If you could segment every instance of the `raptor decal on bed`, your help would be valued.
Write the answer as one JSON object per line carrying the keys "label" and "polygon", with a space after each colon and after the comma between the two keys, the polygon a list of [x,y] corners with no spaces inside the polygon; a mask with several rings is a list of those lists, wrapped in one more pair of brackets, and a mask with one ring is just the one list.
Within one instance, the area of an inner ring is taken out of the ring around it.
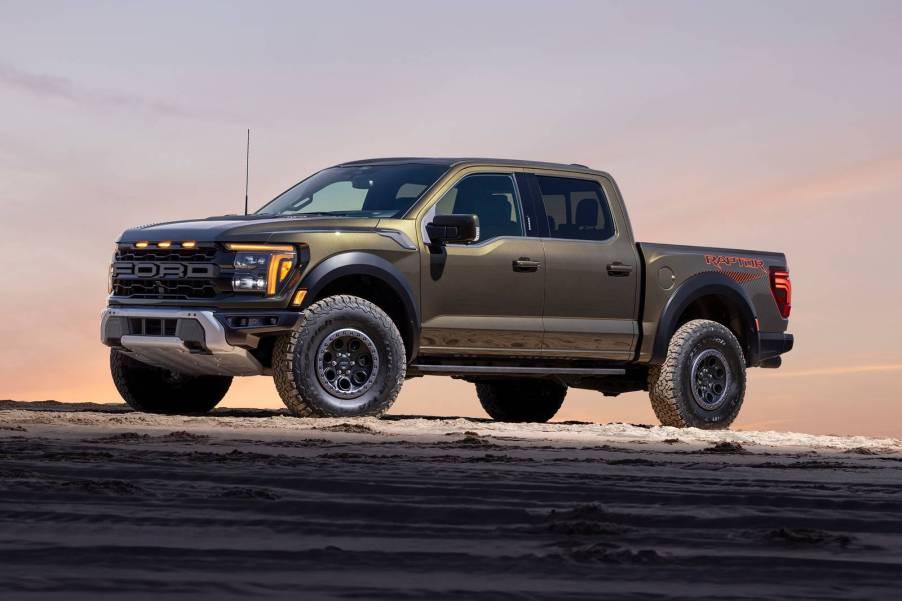
{"label": "raptor decal on bed", "polygon": [[[712,266],[720,273],[729,277],[738,283],[744,283],[764,278],[769,274],[763,260],[754,258],[737,256],[723,255],[705,255],[705,263]],[[738,271],[729,268],[740,268],[749,271]]]}

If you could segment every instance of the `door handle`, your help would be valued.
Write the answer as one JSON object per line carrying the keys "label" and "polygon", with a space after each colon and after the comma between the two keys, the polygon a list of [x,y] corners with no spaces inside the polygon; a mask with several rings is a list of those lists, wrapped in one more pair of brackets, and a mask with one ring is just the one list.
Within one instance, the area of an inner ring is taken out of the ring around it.
{"label": "door handle", "polygon": [[513,270],[517,272],[534,272],[538,270],[541,264],[539,261],[535,261],[526,257],[522,257],[513,261]]}
{"label": "door handle", "polygon": [[628,276],[632,273],[633,269],[633,265],[627,265],[620,262],[614,262],[607,265],[607,271],[608,275],[615,277],[624,277]]}

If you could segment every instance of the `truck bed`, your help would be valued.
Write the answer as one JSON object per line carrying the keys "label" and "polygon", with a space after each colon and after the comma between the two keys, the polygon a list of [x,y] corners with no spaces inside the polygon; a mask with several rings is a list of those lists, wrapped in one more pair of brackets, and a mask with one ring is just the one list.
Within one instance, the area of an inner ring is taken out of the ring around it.
{"label": "truck bed", "polygon": [[698,301],[699,295],[729,296],[733,294],[744,300],[752,310],[750,319],[756,335],[782,335],[786,330],[788,322],[781,314],[771,289],[771,271],[787,269],[786,255],[780,252],[639,242],[637,246],[643,268],[639,313],[641,338],[638,358],[640,362],[652,360],[661,350],[655,348],[657,332],[665,323],[678,306]]}

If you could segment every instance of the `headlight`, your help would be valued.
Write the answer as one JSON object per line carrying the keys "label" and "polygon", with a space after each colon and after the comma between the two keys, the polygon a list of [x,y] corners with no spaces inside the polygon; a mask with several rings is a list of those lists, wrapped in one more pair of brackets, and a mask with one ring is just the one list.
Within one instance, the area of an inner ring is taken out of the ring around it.
{"label": "headlight", "polygon": [[234,262],[235,269],[250,270],[265,267],[269,259],[270,254],[260,253],[238,252]]}
{"label": "headlight", "polygon": [[297,255],[294,247],[289,245],[245,244],[237,243],[225,244],[229,250],[237,251],[233,264],[235,269],[232,285],[234,291],[264,292],[269,296],[276,294],[279,287],[287,278],[296,264]]}
{"label": "headlight", "polygon": [[236,274],[233,278],[232,284],[235,291],[262,291],[266,289],[266,281],[264,278],[253,275],[240,275]]}

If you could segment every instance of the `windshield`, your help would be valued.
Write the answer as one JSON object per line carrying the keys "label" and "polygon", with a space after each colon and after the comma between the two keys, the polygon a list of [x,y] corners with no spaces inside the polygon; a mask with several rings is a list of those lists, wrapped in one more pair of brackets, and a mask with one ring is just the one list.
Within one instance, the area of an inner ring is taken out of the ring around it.
{"label": "windshield", "polygon": [[329,168],[317,173],[286,191],[258,211],[257,214],[290,216],[315,214],[322,215],[370,218],[394,218],[402,216],[446,170],[447,165],[413,164],[363,165]]}

